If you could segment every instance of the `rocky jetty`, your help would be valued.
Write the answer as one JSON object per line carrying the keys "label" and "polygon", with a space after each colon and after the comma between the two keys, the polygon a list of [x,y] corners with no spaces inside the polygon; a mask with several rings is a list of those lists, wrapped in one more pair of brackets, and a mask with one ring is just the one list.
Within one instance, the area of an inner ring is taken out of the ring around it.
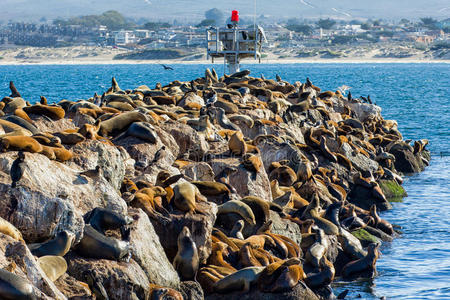
{"label": "rocky jetty", "polygon": [[404,196],[402,175],[422,171],[430,159],[426,140],[404,141],[395,121],[382,119],[380,108],[367,99],[355,99],[338,91],[322,91],[310,81],[290,83],[277,76],[277,80],[251,77],[249,70],[219,78],[214,70],[206,70],[204,77],[187,82],[175,81],[166,86],[140,86],[133,90],[122,90],[114,77],[111,86],[103,95],[77,101],[62,100],[50,105],[43,96],[39,104],[30,104],[10,82],[11,94],[0,101],[0,202],[0,299],[229,299],[233,297],[247,299],[330,299],[334,297],[330,284],[338,277],[350,280],[375,276],[379,244],[395,237],[394,227],[377,215],[380,210],[390,209],[389,198]]}

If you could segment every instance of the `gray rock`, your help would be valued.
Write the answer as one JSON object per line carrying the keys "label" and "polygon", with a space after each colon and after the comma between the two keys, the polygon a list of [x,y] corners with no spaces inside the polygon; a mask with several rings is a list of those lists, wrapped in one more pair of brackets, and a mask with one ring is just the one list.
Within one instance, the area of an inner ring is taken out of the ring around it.
{"label": "gray rock", "polygon": [[144,271],[147,275],[150,283],[173,288],[177,288],[179,286],[180,282],[179,276],[167,258],[163,248],[160,243],[160,239],[156,233],[147,215],[140,209],[129,208],[129,215],[135,220],[131,226],[130,243],[132,247],[132,255],[134,259]]}

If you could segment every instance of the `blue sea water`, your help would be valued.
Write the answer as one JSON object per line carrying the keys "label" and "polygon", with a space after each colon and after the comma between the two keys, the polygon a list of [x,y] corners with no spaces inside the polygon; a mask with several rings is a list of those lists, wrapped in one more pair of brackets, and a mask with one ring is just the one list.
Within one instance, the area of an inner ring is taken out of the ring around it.
{"label": "blue sea water", "polygon": [[[254,77],[263,74],[267,78],[274,78],[277,73],[285,80],[291,82],[299,81],[304,82],[307,76],[316,85],[325,90],[334,90],[343,85],[350,86],[354,97],[369,95],[382,108],[384,119],[396,119],[405,139],[429,139],[432,156],[431,165],[422,173],[406,178],[404,186],[409,195],[401,202],[393,203],[393,210],[382,213],[382,217],[402,227],[403,234],[391,243],[385,243],[382,247],[382,255],[377,263],[378,275],[375,279],[355,282],[336,282],[335,287],[336,293],[345,289],[350,289],[348,298],[377,299],[382,296],[392,299],[450,299],[450,95],[450,64],[271,64],[267,65],[243,65],[251,70]],[[165,85],[174,80],[189,81],[203,75],[205,68],[212,65],[174,65],[174,71],[166,71],[159,65],[131,65],[52,65],[0,66],[0,97],[9,95],[8,83],[12,79],[24,98],[32,102],[38,101],[40,95],[45,95],[50,102],[66,99],[73,100],[88,98],[96,92],[102,94],[110,85],[112,75],[116,77],[122,89],[131,89],[143,84],[153,87],[158,81]],[[223,66],[215,65],[217,72],[223,72]]]}

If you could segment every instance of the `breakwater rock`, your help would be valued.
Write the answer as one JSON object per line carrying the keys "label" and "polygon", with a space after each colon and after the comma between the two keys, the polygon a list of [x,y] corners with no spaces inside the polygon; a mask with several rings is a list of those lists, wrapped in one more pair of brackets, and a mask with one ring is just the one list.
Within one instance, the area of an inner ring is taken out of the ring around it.
{"label": "breakwater rock", "polygon": [[251,77],[249,70],[219,78],[214,70],[206,70],[205,76],[188,82],[175,81],[165,86],[158,85],[153,89],[143,85],[131,90],[122,90],[114,77],[111,86],[103,95],[76,101],[64,100],[52,105],[42,96],[40,103],[31,105],[11,82],[11,94],[0,101],[0,268],[0,298],[8,297],[28,299],[225,299],[232,297],[271,299],[326,299],[334,297],[330,284],[338,277],[350,280],[375,276],[380,243],[396,237],[394,227],[378,215],[378,211],[392,208],[388,198],[405,196],[402,175],[422,171],[430,161],[427,140],[404,141],[395,121],[382,119],[380,108],[367,99],[356,99],[336,91],[322,91],[308,79],[304,83]]}

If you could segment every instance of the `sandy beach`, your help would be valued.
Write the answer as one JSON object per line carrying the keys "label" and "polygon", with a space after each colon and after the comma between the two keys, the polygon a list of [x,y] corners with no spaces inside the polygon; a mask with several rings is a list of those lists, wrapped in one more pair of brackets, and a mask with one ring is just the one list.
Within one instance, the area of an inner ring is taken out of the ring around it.
{"label": "sandy beach", "polygon": [[[75,47],[51,48],[25,47],[19,48],[0,49],[0,65],[64,65],[111,64],[211,64],[211,61],[207,60],[205,54],[198,59],[198,55],[194,55],[195,58],[188,57],[177,59],[139,60],[113,60],[116,55],[130,52],[126,49],[106,47],[77,46]],[[450,63],[450,59],[434,59],[418,54],[405,58],[383,58],[371,56],[370,53],[364,56],[350,55],[346,57],[336,58],[327,58],[313,57],[301,58],[290,55],[284,55],[280,57],[279,53],[267,51],[265,58],[261,59],[261,63],[268,64],[318,63]],[[258,62],[251,60],[244,60],[243,64],[253,64]],[[216,61],[216,64],[223,64],[223,61]]]}

